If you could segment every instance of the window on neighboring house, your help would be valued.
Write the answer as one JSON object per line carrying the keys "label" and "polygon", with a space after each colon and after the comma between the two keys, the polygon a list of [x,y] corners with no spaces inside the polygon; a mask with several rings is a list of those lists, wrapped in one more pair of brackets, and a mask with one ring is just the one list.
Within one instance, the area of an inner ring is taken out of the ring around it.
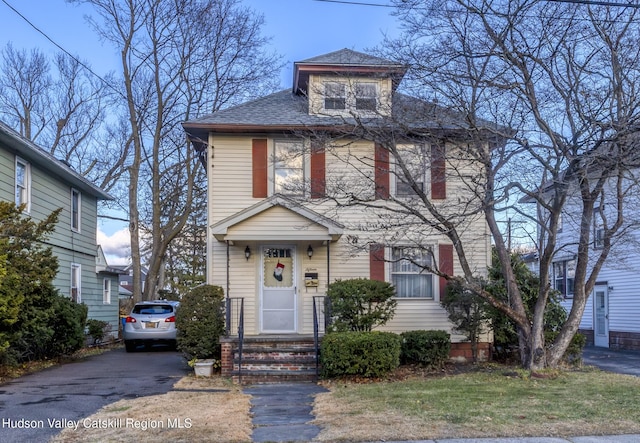
{"label": "window on neighboring house", "polygon": [[302,140],[276,140],[274,146],[274,192],[287,195],[304,195],[304,144]]}
{"label": "window on neighboring house", "polygon": [[431,267],[432,263],[432,258],[429,252],[422,249],[407,247],[393,247],[391,251],[392,258],[391,269],[391,273],[392,283],[396,290],[396,296],[402,298],[428,298],[433,299],[434,295],[434,282],[433,275],[425,270],[425,267]]}
{"label": "window on neighboring house", "polygon": [[72,230],[76,231],[80,231],[81,209],[81,195],[79,191],[72,189],[71,192],[71,226]]}
{"label": "window on neighboring house", "polygon": [[375,111],[377,108],[377,87],[376,83],[366,82],[360,82],[355,84],[355,105],[357,110],[362,110]]}
{"label": "window on neighboring house", "polygon": [[24,204],[25,206],[25,212],[30,212],[31,196],[31,177],[30,164],[19,158],[16,158],[15,167],[15,204],[18,206]]}
{"label": "window on neighboring house", "polygon": [[324,82],[324,109],[331,110],[342,110],[346,109],[346,84],[338,82]]}
{"label": "window on neighboring house", "polygon": [[[418,144],[397,145],[398,154],[400,158],[396,160],[395,169],[395,195],[399,197],[408,197],[418,195],[412,186],[412,179],[420,190],[425,191],[426,169],[427,171],[426,163],[427,157],[424,145]],[[402,162],[409,173],[407,174],[403,171],[400,162]]]}
{"label": "window on neighboring house", "polygon": [[602,208],[595,208],[594,211],[593,236],[593,243],[594,249],[602,249],[604,246],[604,237],[605,235],[601,212]]}
{"label": "window on neighboring house", "polygon": [[77,264],[71,264],[71,280],[70,285],[71,299],[79,304],[82,300],[81,293],[81,265]]}
{"label": "window on neighboring house", "polygon": [[111,279],[107,278],[106,278],[104,279],[103,280],[103,304],[110,304],[111,302]]}
{"label": "window on neighboring house", "polygon": [[553,262],[553,273],[554,289],[558,291],[563,297],[568,298],[573,297],[574,291],[574,283],[576,263],[575,259]]}

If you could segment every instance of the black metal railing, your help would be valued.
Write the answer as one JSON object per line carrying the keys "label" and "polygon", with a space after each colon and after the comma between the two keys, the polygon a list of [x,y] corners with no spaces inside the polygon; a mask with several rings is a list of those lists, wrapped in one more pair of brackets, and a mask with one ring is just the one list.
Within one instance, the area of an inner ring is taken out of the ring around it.
{"label": "black metal railing", "polygon": [[244,335],[244,298],[226,298],[225,315],[225,332],[227,337],[234,335],[238,335],[238,375],[239,381],[241,384],[242,370],[242,359]]}
{"label": "black metal railing", "polygon": [[320,334],[326,333],[331,321],[331,306],[330,299],[325,296],[313,296],[313,320],[314,342],[314,348],[316,360],[316,373],[319,374],[320,360],[319,343],[320,345]]}
{"label": "black metal railing", "polygon": [[244,298],[226,298],[225,309],[225,335],[228,337],[232,336],[237,335],[240,328],[241,317],[243,313],[243,306]]}

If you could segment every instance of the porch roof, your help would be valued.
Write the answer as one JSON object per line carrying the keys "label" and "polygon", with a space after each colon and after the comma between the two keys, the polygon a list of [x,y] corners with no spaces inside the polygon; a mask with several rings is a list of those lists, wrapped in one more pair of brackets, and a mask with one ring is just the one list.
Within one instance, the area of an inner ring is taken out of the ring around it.
{"label": "porch roof", "polygon": [[[218,241],[240,241],[286,240],[291,241],[300,240],[337,241],[342,235],[344,226],[337,222],[317,212],[303,206],[291,199],[281,195],[274,195],[216,223],[211,226],[211,232]],[[285,210],[277,211],[278,207]]]}

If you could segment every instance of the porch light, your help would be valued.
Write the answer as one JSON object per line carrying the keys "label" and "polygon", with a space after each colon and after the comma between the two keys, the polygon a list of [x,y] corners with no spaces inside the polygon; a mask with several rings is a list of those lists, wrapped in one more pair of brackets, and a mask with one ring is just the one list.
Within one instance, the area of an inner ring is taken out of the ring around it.
{"label": "porch light", "polygon": [[249,246],[247,245],[244,251],[244,254],[247,261],[248,261],[251,255],[251,251]]}
{"label": "porch light", "polygon": [[307,249],[307,254],[310,259],[313,255],[313,250],[310,244]]}

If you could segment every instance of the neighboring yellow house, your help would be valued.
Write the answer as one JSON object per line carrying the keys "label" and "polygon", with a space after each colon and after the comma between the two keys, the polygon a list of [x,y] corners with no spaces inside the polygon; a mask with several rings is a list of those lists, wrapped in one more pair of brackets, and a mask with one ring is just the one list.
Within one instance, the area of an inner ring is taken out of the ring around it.
{"label": "neighboring yellow house", "polygon": [[[415,185],[440,207],[468,202],[472,198],[447,170],[452,164],[449,153],[456,151],[453,140],[461,140],[464,125],[460,118],[438,106],[395,92],[407,68],[390,61],[346,49],[295,63],[293,89],[283,91],[182,124],[190,139],[203,151],[208,177],[208,244],[207,283],[223,287],[230,302],[231,335],[236,336],[240,298],[243,304],[244,337],[304,337],[314,333],[314,300],[321,316],[321,299],[328,285],[335,280],[362,277],[390,281],[396,286],[398,304],[395,317],[382,329],[397,332],[421,329],[452,329],[438,301],[447,281],[418,267],[421,263],[450,275],[461,273],[450,241],[425,223],[413,221],[396,209],[415,198],[418,191],[396,174],[399,167],[388,147],[391,139],[378,129],[393,120],[396,128],[406,124],[397,146],[415,178]],[[473,268],[483,275],[490,261],[490,234],[480,214],[465,216],[465,246]],[[230,370],[238,370],[237,356]]]}

